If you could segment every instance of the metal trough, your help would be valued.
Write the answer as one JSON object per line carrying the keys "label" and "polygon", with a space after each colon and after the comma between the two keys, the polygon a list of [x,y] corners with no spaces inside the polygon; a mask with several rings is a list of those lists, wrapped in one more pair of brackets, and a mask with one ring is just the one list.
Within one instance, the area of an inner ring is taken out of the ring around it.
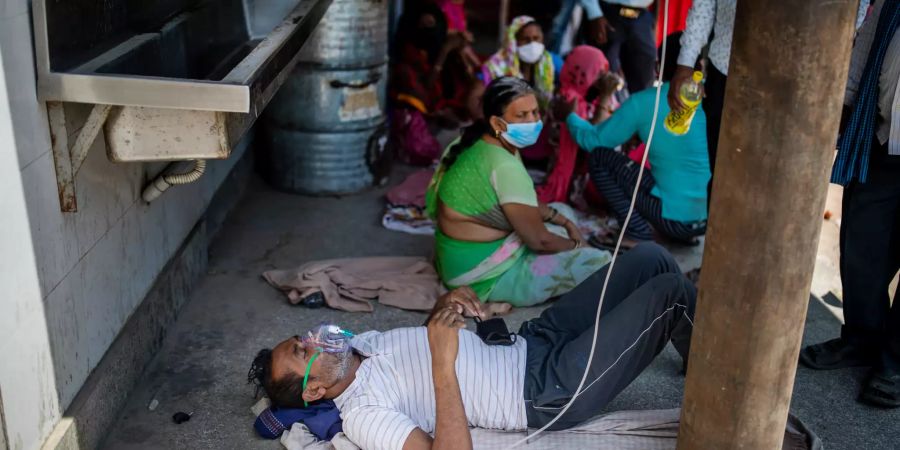
{"label": "metal trough", "polygon": [[[137,0],[102,1],[86,0],[65,1],[34,0],[33,7],[39,98],[50,105],[53,128],[53,105],[59,102],[98,104],[85,129],[97,133],[103,124],[109,159],[122,162],[228,158],[232,146],[244,135],[297,64],[299,52],[327,10],[332,0],[167,0],[152,2]],[[94,136],[79,136],[69,155],[75,173]]]}

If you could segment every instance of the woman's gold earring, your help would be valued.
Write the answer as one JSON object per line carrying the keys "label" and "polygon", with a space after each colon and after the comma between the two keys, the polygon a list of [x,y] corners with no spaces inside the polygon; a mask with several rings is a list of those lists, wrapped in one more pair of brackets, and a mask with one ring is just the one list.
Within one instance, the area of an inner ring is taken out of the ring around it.
{"label": "woman's gold earring", "polygon": [[494,132],[494,136],[495,138],[499,138],[501,133],[500,132],[499,130],[495,129]]}

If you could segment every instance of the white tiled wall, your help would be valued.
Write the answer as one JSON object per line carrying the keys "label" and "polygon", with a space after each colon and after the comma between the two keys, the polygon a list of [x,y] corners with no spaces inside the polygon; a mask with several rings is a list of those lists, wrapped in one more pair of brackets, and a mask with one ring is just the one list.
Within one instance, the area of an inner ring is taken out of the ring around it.
{"label": "white tiled wall", "polygon": [[226,161],[210,162],[205,176],[195,185],[173,188],[150,206],[138,200],[146,171],[155,172],[160,165],[114,164],[106,159],[103,139],[97,139],[76,181],[79,213],[61,213],[59,204],[45,108],[37,102],[27,0],[0,0],[0,73],[5,79],[5,87],[0,90],[0,247],[0,286],[13,288],[12,295],[0,296],[0,381],[10,447],[14,449],[38,449],[132,312],[148,292],[155,278],[206,209],[209,200],[240,155],[236,154]]}
{"label": "white tiled wall", "polygon": [[[20,147],[19,140],[34,140],[34,124],[30,130],[28,116],[34,117],[37,108],[33,104],[30,113],[17,110],[25,95],[15,90],[30,79],[30,40],[21,38],[29,35],[29,19],[25,0],[0,0],[0,117],[0,285],[3,293],[0,298],[0,395],[3,399],[8,445],[13,449],[36,449],[59,419],[60,415],[49,337],[31,232],[21,169],[41,153],[34,145]],[[14,122],[25,124],[14,131]]]}

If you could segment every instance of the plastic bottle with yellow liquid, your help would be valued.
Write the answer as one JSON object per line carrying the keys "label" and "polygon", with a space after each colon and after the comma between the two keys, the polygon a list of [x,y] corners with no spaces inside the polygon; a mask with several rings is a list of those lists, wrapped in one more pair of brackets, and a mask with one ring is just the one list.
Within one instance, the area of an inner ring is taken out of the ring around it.
{"label": "plastic bottle with yellow liquid", "polygon": [[664,128],[674,135],[683,135],[688,132],[697,109],[702,99],[702,94],[701,83],[704,75],[699,71],[695,71],[692,76],[691,80],[683,84],[679,92],[679,96],[685,108],[679,111],[671,110],[664,120]]}

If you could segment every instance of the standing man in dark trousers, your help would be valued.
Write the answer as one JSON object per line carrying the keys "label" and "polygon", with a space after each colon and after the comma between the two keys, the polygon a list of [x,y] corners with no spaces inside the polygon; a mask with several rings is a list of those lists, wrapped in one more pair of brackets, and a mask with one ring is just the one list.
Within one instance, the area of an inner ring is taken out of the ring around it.
{"label": "standing man in dark trousers", "polygon": [[900,33],[896,33],[900,20],[900,2],[879,0],[861,28],[854,44],[845,100],[845,112],[831,181],[845,186],[840,237],[840,266],[844,297],[844,324],[839,338],[805,348],[800,355],[801,362],[809,368],[823,370],[862,366],[874,368],[860,394],[860,401],[878,406],[892,408],[900,407],[900,294],[894,291],[893,307],[888,286],[900,267],[900,96],[897,89],[900,76]]}
{"label": "standing man in dark trousers", "polygon": [[[718,141],[725,93],[736,5],[736,0],[694,0],[688,14],[685,30],[681,39],[681,50],[678,60],[678,67],[671,83],[668,95],[668,102],[672,110],[680,110],[685,107],[679,97],[680,90],[685,81],[690,80],[703,48],[709,42],[711,33],[713,37],[709,46],[705,95],[703,107],[707,120],[707,135],[710,170],[714,177]],[[707,198],[709,203],[711,197],[712,177],[710,178]]]}
{"label": "standing man in dark trousers", "polygon": [[591,20],[592,12],[587,10],[589,20],[587,42],[601,49],[609,61],[611,71],[615,72],[621,70],[623,72],[628,90],[632,93],[640,91],[652,85],[655,75],[656,61],[655,22],[654,15],[648,9],[654,0],[612,0],[599,2],[600,8],[598,18]]}

